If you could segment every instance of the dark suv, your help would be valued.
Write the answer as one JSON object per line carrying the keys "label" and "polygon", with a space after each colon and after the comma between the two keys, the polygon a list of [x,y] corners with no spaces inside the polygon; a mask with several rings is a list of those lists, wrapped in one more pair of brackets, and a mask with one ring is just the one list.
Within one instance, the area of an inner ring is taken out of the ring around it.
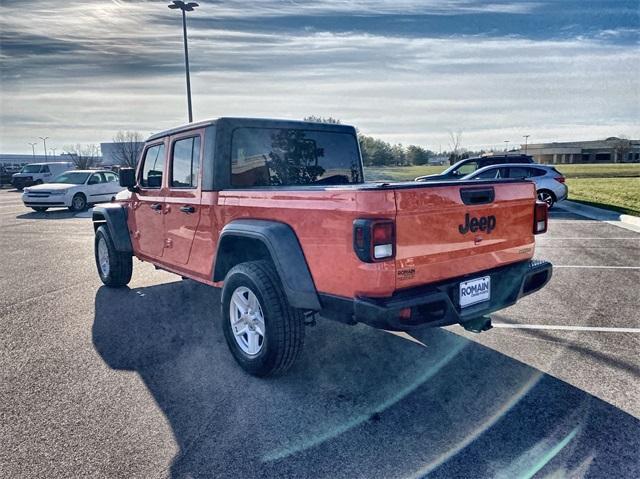
{"label": "dark suv", "polygon": [[448,168],[440,174],[422,176],[415,178],[415,181],[431,181],[454,180],[460,179],[468,175],[481,168],[498,164],[509,163],[525,163],[529,164],[534,162],[533,157],[526,155],[493,155],[491,156],[477,157],[465,159],[458,162]]}

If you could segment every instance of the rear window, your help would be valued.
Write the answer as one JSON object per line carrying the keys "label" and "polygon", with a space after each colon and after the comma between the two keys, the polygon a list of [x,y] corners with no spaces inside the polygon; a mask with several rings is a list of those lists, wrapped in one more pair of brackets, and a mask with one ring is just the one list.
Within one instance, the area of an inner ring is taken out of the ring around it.
{"label": "rear window", "polygon": [[547,172],[546,170],[539,168],[530,168],[531,173],[530,176],[532,177],[536,177],[543,176],[548,173]]}
{"label": "rear window", "polygon": [[243,128],[235,129],[232,136],[231,175],[231,184],[236,187],[313,185],[332,184],[349,184],[362,182],[359,152],[356,138],[353,134],[299,129],[265,128]]}

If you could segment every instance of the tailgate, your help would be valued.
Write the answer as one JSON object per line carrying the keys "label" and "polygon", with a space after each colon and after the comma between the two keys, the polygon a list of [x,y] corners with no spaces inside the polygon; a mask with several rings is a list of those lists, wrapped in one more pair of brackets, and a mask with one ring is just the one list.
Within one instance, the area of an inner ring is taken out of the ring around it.
{"label": "tailgate", "polygon": [[531,258],[534,252],[533,219],[535,199],[535,185],[530,182],[512,182],[472,183],[460,182],[454,185],[450,183],[440,186],[432,184],[420,187],[395,190],[397,211],[396,224],[396,289],[407,288],[474,273]]}

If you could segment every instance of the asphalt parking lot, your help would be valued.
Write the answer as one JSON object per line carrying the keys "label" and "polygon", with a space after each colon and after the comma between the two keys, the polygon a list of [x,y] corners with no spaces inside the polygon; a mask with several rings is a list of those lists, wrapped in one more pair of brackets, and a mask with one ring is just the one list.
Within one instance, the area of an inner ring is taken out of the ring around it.
{"label": "asphalt parking lot", "polygon": [[308,330],[303,357],[285,377],[263,380],[247,376],[234,363],[218,326],[219,292],[135,261],[131,288],[114,290],[101,286],[93,260],[93,232],[88,215],[57,211],[36,213],[23,207],[18,192],[0,189],[0,439],[0,477],[311,477],[315,478],[392,477],[640,477],[640,233],[554,209],[548,234],[539,240],[536,255],[555,264],[553,279],[544,290],[493,316],[496,328],[476,336],[457,327],[429,330],[410,339],[363,326],[351,327],[323,320]]}

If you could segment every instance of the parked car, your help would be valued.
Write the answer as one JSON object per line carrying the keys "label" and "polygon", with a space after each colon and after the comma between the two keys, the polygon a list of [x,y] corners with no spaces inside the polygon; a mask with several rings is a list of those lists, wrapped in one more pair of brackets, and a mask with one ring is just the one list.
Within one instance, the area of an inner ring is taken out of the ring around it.
{"label": "parked car", "polygon": [[427,175],[415,178],[415,181],[438,181],[457,180],[481,168],[491,165],[509,163],[534,163],[532,156],[522,155],[492,155],[490,156],[476,157],[461,160],[448,168],[443,172],[439,174]]}
{"label": "parked car", "polygon": [[20,167],[16,167],[12,165],[0,165],[0,186],[7,185],[12,183],[12,177],[14,173],[20,171]]}
{"label": "parked car", "polygon": [[566,199],[568,195],[568,188],[565,182],[564,176],[552,166],[537,164],[528,165],[516,164],[504,164],[485,167],[461,179],[465,180],[492,179],[490,180],[507,178],[514,179],[527,179],[533,181],[536,186],[536,190],[538,199],[545,202],[551,209],[556,202]]}
{"label": "parked car", "polygon": [[25,188],[22,197],[24,205],[38,211],[44,211],[52,207],[67,207],[73,211],[81,211],[91,204],[112,200],[123,189],[119,184],[117,174],[107,170],[70,170],[59,176],[51,183]]}
{"label": "parked car", "polygon": [[64,172],[73,168],[74,164],[71,162],[52,162],[48,163],[34,163],[26,165],[19,172],[12,175],[12,184],[16,189],[21,190],[25,187],[33,185],[37,185],[50,182]]}
{"label": "parked car", "polygon": [[365,183],[355,128],[351,126],[275,120],[223,118],[180,127],[153,135],[146,142],[137,172],[130,168],[120,169],[120,184],[129,189],[111,203],[96,206],[92,213],[95,233],[94,252],[98,274],[105,286],[125,286],[132,276],[132,256],[179,275],[212,286],[222,287],[220,325],[234,359],[250,374],[262,376],[285,371],[302,351],[305,325],[317,315],[349,324],[364,323],[377,328],[405,331],[420,328],[459,324],[476,333],[491,328],[489,315],[542,288],[551,277],[551,263],[532,260],[536,234],[546,232],[547,204],[536,201],[534,185],[527,180],[469,180],[442,184],[429,182]]}

